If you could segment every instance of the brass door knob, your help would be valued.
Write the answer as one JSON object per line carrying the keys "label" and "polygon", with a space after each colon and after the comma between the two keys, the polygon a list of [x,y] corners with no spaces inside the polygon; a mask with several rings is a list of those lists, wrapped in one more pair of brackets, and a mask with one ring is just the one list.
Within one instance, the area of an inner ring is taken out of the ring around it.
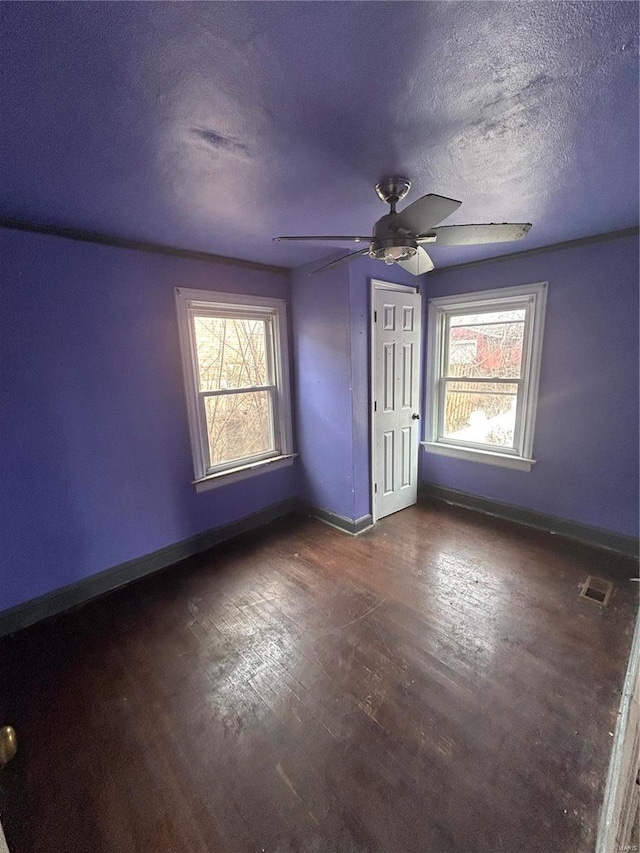
{"label": "brass door knob", "polygon": [[15,755],[17,750],[17,739],[15,731],[12,726],[6,726],[0,729],[0,768],[4,767]]}

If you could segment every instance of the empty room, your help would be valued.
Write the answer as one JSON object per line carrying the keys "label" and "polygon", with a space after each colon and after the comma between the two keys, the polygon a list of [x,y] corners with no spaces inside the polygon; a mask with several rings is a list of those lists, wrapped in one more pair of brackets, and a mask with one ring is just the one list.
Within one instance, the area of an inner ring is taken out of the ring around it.
{"label": "empty room", "polygon": [[0,852],[23,853],[618,853],[638,850],[639,632],[638,626],[639,308],[638,4],[634,2],[315,2],[0,2],[0,455]]}

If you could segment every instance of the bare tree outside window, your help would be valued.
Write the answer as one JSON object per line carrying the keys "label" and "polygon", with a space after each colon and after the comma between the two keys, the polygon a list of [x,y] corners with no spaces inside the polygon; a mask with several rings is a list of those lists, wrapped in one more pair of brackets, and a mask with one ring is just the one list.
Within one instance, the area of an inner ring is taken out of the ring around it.
{"label": "bare tree outside window", "polygon": [[292,465],[294,460],[290,396],[288,330],[286,300],[277,297],[176,288],[176,306],[184,375],[188,421],[193,459],[194,485],[198,493],[227,483],[254,477]]}
{"label": "bare tree outside window", "polygon": [[204,401],[210,461],[214,465],[252,457],[275,449],[272,426],[272,400],[270,390],[254,390],[272,384],[268,351],[267,321],[260,319],[206,316],[194,316],[194,325],[197,354],[199,391],[209,392]]}

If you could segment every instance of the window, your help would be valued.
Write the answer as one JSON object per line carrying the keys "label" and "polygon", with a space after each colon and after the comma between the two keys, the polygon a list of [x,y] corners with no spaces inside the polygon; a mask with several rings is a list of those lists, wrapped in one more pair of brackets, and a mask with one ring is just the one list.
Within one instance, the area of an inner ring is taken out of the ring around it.
{"label": "window", "polygon": [[533,438],[547,287],[546,283],[433,299],[429,303],[427,418],[427,433],[423,444],[429,452],[501,465],[522,470],[530,470],[532,463]]}
{"label": "window", "polygon": [[176,298],[196,484],[210,486],[249,475],[274,464],[292,464],[291,415],[289,389],[286,308],[283,300],[204,291],[176,289]]}

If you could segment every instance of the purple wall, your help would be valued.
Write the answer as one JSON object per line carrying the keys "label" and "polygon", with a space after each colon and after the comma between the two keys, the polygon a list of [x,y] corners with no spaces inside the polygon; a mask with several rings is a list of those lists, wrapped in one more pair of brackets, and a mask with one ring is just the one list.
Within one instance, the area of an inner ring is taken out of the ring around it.
{"label": "purple wall", "polygon": [[292,297],[296,369],[297,436],[300,453],[302,497],[314,505],[353,520],[370,514],[369,407],[369,291],[371,278],[417,286],[421,281],[396,267],[388,268],[368,258],[354,260],[347,266],[309,277],[308,272],[314,265],[301,267],[294,271]]}
{"label": "purple wall", "polygon": [[309,278],[307,266],[293,271],[292,308],[295,362],[295,390],[297,439],[300,458],[302,497],[311,504],[350,519],[354,519],[353,448],[349,311],[349,285],[347,268],[341,267]]}
{"label": "purple wall", "polygon": [[467,492],[577,522],[632,536],[638,535],[638,243],[635,236],[545,252],[525,258],[429,274],[426,291],[428,298],[542,281],[549,281],[534,452],[537,462],[531,472],[514,471],[478,463],[421,453],[421,481]]}
{"label": "purple wall", "polygon": [[0,447],[3,487],[0,496],[0,563],[3,567],[0,603],[1,610],[204,531],[223,525],[296,494],[296,468],[284,469],[198,495],[191,484],[193,475],[174,300],[175,286],[289,297],[288,276],[276,273],[177,259],[17,232],[0,231],[3,301],[0,316],[0,386],[2,419]]}

